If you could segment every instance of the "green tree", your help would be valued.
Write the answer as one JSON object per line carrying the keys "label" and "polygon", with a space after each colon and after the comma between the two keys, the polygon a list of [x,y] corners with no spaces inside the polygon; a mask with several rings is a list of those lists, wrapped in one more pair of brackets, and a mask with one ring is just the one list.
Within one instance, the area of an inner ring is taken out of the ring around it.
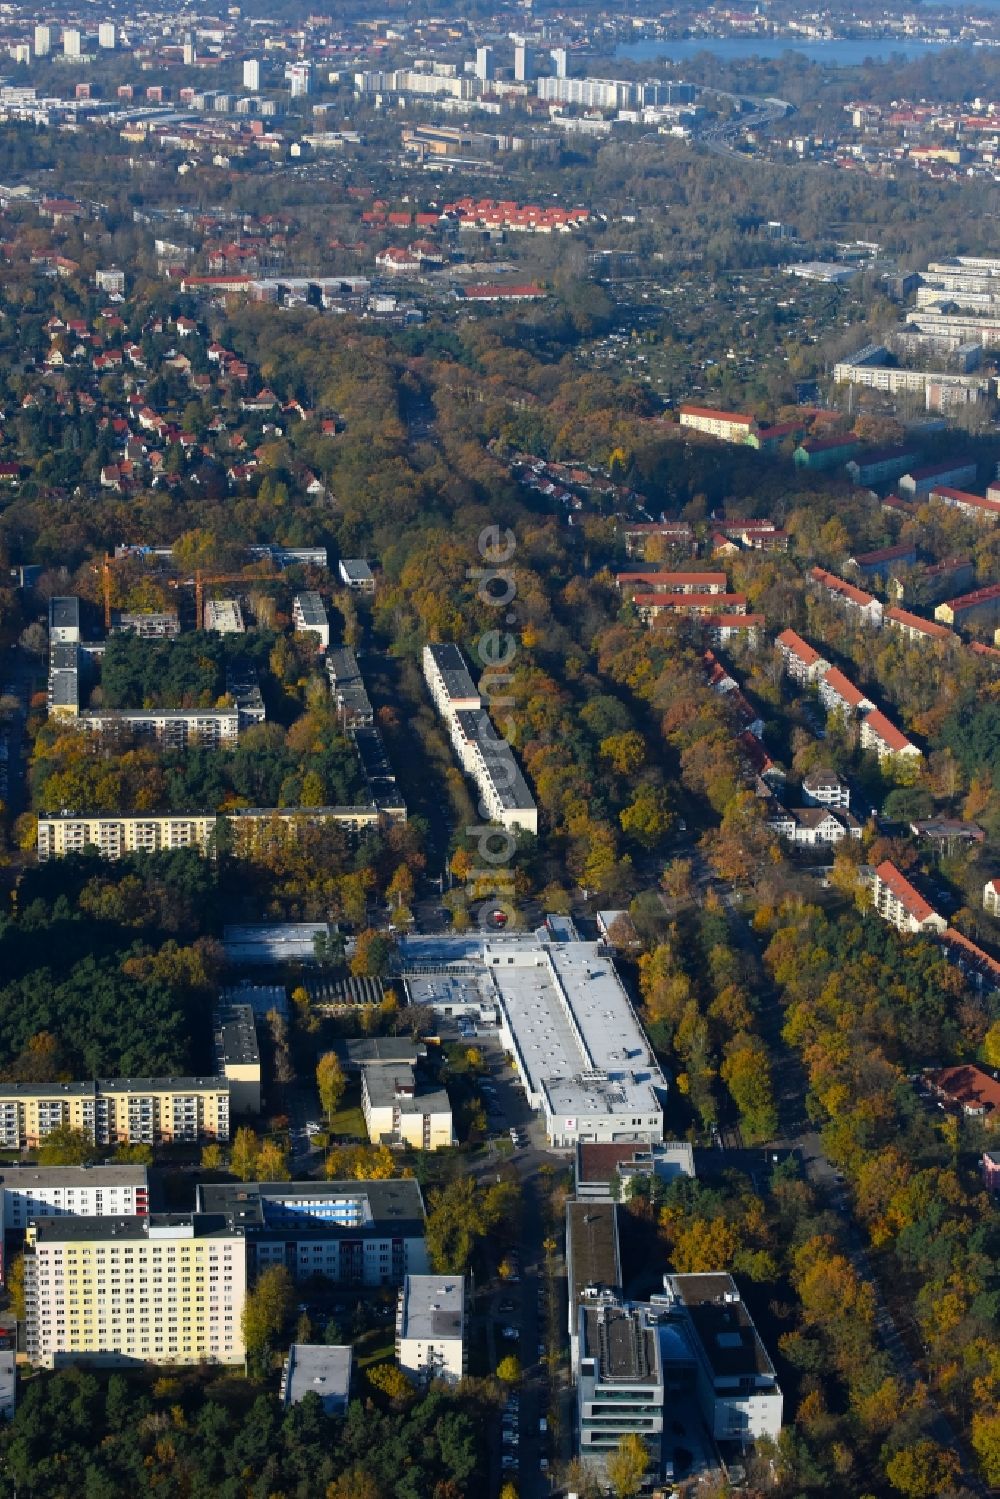
{"label": "green tree", "polygon": [[114,1159],[116,1163],[152,1166],[154,1161],[154,1152],[152,1146],[144,1142],[118,1144],[115,1152]]}
{"label": "green tree", "polygon": [[415,1396],[416,1390],[412,1380],[394,1363],[381,1363],[370,1367],[366,1372],[367,1379],[372,1388],[384,1395],[395,1405],[400,1405],[409,1401]]}

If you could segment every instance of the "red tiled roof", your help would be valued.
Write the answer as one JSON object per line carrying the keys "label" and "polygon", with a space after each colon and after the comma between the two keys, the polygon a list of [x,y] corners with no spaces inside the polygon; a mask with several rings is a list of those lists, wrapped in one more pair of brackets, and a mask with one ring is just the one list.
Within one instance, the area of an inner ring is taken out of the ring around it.
{"label": "red tiled roof", "polygon": [[734,413],[712,408],[708,408],[693,404],[685,403],[680,406],[680,415],[692,415],[710,419],[719,420],[729,423],[749,427],[753,425],[754,417],[740,413]]}
{"label": "red tiled roof", "polygon": [[910,741],[890,721],[879,709],[872,709],[865,717],[864,721],[887,748],[894,752],[899,752],[907,748],[913,747]]}
{"label": "red tiled roof", "polygon": [[942,1069],[929,1075],[932,1085],[945,1096],[966,1108],[983,1109],[990,1115],[1000,1109],[1000,1084],[981,1068],[971,1063]]}
{"label": "red tiled roof", "polygon": [[938,639],[955,639],[954,632],[945,626],[896,607],[885,610],[884,618],[888,625],[895,624],[916,630],[927,636]]}
{"label": "red tiled roof", "polygon": [[860,707],[863,702],[870,701],[838,668],[830,668],[824,678],[824,682],[840,698],[850,706],[856,708]]}
{"label": "red tiled roof", "polygon": [[693,585],[702,584],[705,590],[727,586],[727,575],[723,572],[672,572],[651,569],[647,570],[619,572],[615,577],[619,585],[625,582],[642,581],[669,586]]}
{"label": "red tiled roof", "polygon": [[964,609],[1000,596],[1000,584],[994,584],[973,591],[969,593],[947,601],[947,606],[953,610],[958,609]]}
{"label": "red tiled roof", "polygon": [[811,666],[823,659],[818,652],[793,630],[786,628],[777,638],[777,643],[784,646],[807,666]]}
{"label": "red tiled roof", "polygon": [[932,907],[890,860],[885,860],[876,869],[876,876],[892,893],[908,913],[919,923],[936,914]]}
{"label": "red tiled roof", "polygon": [[931,500],[938,499],[957,505],[974,508],[992,514],[1000,514],[1000,502],[957,489],[943,486],[932,489],[929,496]]}
{"label": "red tiled roof", "polygon": [[817,566],[810,570],[810,579],[814,582],[820,583],[830,591],[834,592],[848,599],[863,608],[876,602],[873,596],[858,588],[835,575]]}

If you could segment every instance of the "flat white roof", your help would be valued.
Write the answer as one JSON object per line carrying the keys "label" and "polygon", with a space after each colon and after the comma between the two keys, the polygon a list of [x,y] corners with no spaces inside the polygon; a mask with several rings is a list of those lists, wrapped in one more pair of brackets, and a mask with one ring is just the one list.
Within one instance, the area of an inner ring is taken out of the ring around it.
{"label": "flat white roof", "polygon": [[546,1095],[552,1114],[581,1115],[663,1112],[656,1090],[668,1086],[609,958],[595,942],[572,941],[557,943],[525,942],[521,946],[521,960],[510,963],[503,947],[490,943],[485,948],[497,960],[492,967],[509,1027],[519,1052],[530,1092]]}
{"label": "flat white roof", "polygon": [[464,1277],[455,1275],[407,1275],[404,1284],[400,1330],[401,1338],[408,1339],[440,1341],[444,1339],[462,1340],[463,1332],[464,1297]]}

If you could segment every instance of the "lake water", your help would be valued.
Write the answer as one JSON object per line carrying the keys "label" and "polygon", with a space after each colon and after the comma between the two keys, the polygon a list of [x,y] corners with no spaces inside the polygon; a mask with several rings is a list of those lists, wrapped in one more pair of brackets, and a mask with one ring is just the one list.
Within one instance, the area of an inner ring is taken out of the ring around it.
{"label": "lake water", "polygon": [[789,52],[800,54],[811,62],[837,67],[858,66],[868,60],[883,62],[897,55],[911,60],[941,50],[947,44],[897,40],[864,41],[851,39],[808,42],[800,42],[784,37],[699,37],[680,39],[656,39],[620,44],[614,57],[639,61],[654,61],[662,57],[682,62],[706,51],[724,62],[741,62],[755,58],[777,58]]}

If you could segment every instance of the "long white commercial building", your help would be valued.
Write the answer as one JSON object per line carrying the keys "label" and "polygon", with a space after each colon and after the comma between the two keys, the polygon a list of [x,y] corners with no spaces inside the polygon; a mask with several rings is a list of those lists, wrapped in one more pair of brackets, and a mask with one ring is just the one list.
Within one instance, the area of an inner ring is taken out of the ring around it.
{"label": "long white commercial building", "polygon": [[465,772],[475,783],[480,794],[483,815],[508,829],[523,829],[536,834],[538,829],[537,808],[509,744],[497,734],[469,672],[464,655],[455,644],[426,644],[423,653],[423,671],[434,704],[447,725],[453,746]]}
{"label": "long white commercial building", "polygon": [[[514,1061],[529,1105],[544,1116],[548,1141],[555,1148],[573,1148],[578,1142],[655,1141],[663,1140],[663,1106],[668,1084],[617,973],[610,952],[600,943],[580,941],[571,923],[551,920],[551,926],[527,936],[404,938],[400,944],[403,973],[410,967],[424,975],[435,972],[447,979],[450,999],[464,986],[478,1005],[489,994],[498,1015],[501,1042]],[[566,934],[554,938],[551,927]]]}

